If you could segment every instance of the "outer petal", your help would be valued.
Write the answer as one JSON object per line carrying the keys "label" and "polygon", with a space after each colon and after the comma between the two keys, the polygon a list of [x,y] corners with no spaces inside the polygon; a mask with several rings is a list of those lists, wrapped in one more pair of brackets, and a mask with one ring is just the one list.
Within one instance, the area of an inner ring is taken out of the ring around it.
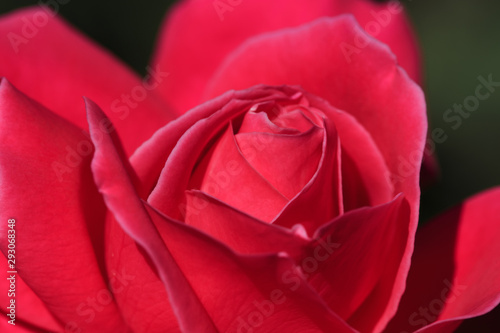
{"label": "outer petal", "polygon": [[106,259],[107,267],[113,289],[114,296],[125,321],[134,333],[169,333],[180,332],[179,324],[169,301],[163,282],[159,277],[156,270],[144,252],[130,236],[126,233],[110,213],[106,233]]}
{"label": "outer petal", "polygon": [[[360,332],[373,332],[376,325],[385,325],[392,317],[391,308],[399,301],[392,297],[394,283],[401,283],[397,274],[405,250],[408,234],[407,222],[410,214],[409,205],[401,194],[400,195],[388,203],[374,207],[367,207],[348,212],[321,228],[315,236],[315,242],[316,248],[310,247],[310,256],[302,260],[302,269],[307,273],[309,282],[334,311]],[[333,243],[339,245],[332,250],[318,252],[317,246],[331,245]]]}
{"label": "outer petal", "polygon": [[[90,133],[96,149],[92,162],[92,169],[99,191],[103,194],[106,204],[125,233],[135,241],[148,255],[159,277],[169,294],[170,299],[174,305],[173,309],[179,322],[182,331],[189,332],[216,332],[216,328],[191,287],[185,279],[181,270],[160,237],[157,230],[150,220],[148,213],[136,194],[131,175],[131,171],[118,138],[114,132],[102,132],[100,124],[108,121],[106,117],[96,104],[89,100],[86,100]],[[191,316],[198,319],[195,321],[190,320]]]}
{"label": "outer petal", "polygon": [[[344,13],[352,13],[364,28],[375,37],[389,45],[411,77],[419,82],[420,78],[419,57],[415,39],[400,4],[396,2],[380,3],[370,0],[319,0],[315,1],[301,0],[290,1],[282,0],[271,1],[261,0],[244,1],[238,0],[225,1],[215,0],[186,0],[178,3],[167,17],[160,36],[158,48],[152,66],[159,65],[171,73],[165,85],[160,88],[165,99],[174,106],[179,113],[183,113],[199,103],[206,85],[215,71],[228,55],[249,38],[263,33],[301,25],[326,16],[334,17]],[[356,48],[357,44],[352,41],[352,46]]]}
{"label": "outer petal", "polygon": [[423,332],[450,332],[459,325],[462,320],[482,315],[494,309],[500,302],[500,262],[497,257],[500,252],[500,188],[495,188],[469,199],[461,206],[435,219],[417,233],[416,247],[408,282],[408,286],[397,315],[388,327],[387,332],[392,332],[393,329]]}
{"label": "outer petal", "polygon": [[61,332],[56,329],[54,329],[51,331],[43,330],[42,328],[34,326],[27,324],[19,319],[16,313],[16,325],[14,326],[8,323],[7,320],[9,319],[5,315],[3,311],[2,312],[2,316],[7,319],[0,322],[0,330],[3,332],[11,332],[15,329],[15,333],[30,333],[35,332],[46,333]]}
{"label": "outer petal", "polygon": [[159,130],[147,141],[131,156],[130,161],[140,181],[138,190],[141,198],[146,198],[153,189],[163,168],[168,157],[184,133],[200,119],[206,118],[220,109],[236,96],[233,90],[222,95],[195,108],[185,116],[178,118]]}
{"label": "outer petal", "polygon": [[[64,328],[50,312],[47,307],[32,289],[26,284],[22,278],[18,275],[16,278],[16,289],[15,293],[16,309],[16,328],[21,326],[24,327],[42,331],[45,330],[56,332],[63,332]],[[7,292],[0,294],[0,302],[6,306],[10,303],[10,298]],[[2,279],[0,282],[0,287],[7,291],[10,290],[10,281],[6,279]],[[2,269],[5,271],[11,271],[8,266],[9,263],[2,253]],[[11,320],[6,315],[10,310],[2,307],[1,313],[7,320]],[[7,324],[5,329],[1,330],[2,332],[7,331],[7,327],[12,329],[12,324]],[[34,323],[33,318],[38,318]]]}
{"label": "outer petal", "polygon": [[[63,328],[76,327],[91,331],[127,331],[114,301],[110,298],[106,283],[103,277],[104,263],[95,257],[102,257],[102,245],[105,208],[92,179],[89,156],[93,151],[91,143],[81,134],[79,129],[24,96],[3,79],[0,83],[0,133],[2,145],[0,149],[0,209],[2,222],[12,218],[16,219],[16,267],[19,275],[45,305]],[[58,170],[54,163],[68,155],[68,147],[86,144],[86,157],[79,157],[78,163],[73,164],[70,174],[62,180],[58,177]],[[27,318],[20,317],[31,324],[52,329],[51,320],[34,316]],[[100,294],[106,294],[105,304],[97,303],[98,311],[92,308],[92,304]],[[7,237],[0,237],[1,251],[7,256]],[[7,235],[6,222],[1,224],[1,234]],[[33,306],[39,306],[35,300]]]}
{"label": "outer petal", "polygon": [[3,37],[0,41],[0,77],[4,76],[22,91],[59,115],[83,129],[87,128],[82,96],[88,96],[100,103],[110,115],[124,141],[125,150],[130,154],[159,128],[173,118],[164,103],[156,97],[156,89],[161,86],[167,74],[161,66],[149,70],[156,72],[149,85],[145,84],[123,64],[109,53],[89,40],[60,19],[48,9],[32,9],[17,11],[0,18],[0,33]]}
{"label": "outer petal", "polygon": [[[246,325],[258,327],[265,332],[283,331],[292,332],[321,332],[331,329],[337,332],[354,332],[344,322],[337,317],[322,303],[314,292],[297,276],[299,284],[290,287],[282,277],[284,273],[295,274],[295,267],[289,259],[274,255],[250,256],[239,256],[211,238],[185,224],[166,218],[138,197],[127,172],[126,160],[120,150],[115,147],[116,139],[113,135],[104,135],[102,140],[95,140],[96,152],[92,165],[97,184],[104,195],[106,203],[126,233],[134,239],[146,252],[168,291],[171,302],[183,332],[204,332],[235,331]],[[88,114],[92,138],[96,139],[99,130],[98,123],[107,119],[93,102],[88,101]],[[159,238],[158,232],[162,235],[163,240]]]}

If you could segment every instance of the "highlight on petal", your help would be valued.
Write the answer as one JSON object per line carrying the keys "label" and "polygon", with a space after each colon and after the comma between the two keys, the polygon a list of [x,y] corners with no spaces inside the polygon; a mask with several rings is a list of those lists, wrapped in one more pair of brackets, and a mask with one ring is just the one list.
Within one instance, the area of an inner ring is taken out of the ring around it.
{"label": "highlight on petal", "polygon": [[[16,252],[16,269],[20,278],[18,287],[22,288],[24,282],[33,291],[24,295],[33,303],[20,305],[19,319],[34,327],[52,330],[56,324],[52,319],[43,316],[48,310],[62,330],[70,327],[93,331],[105,330],[112,331],[128,331],[124,323],[108,288],[103,259],[103,247],[105,207],[93,181],[90,169],[90,159],[93,152],[92,144],[78,128],[28,98],[13,87],[5,78],[0,83],[0,139],[2,143],[0,147],[0,213],[2,221],[15,218]],[[4,258],[8,257],[7,237],[1,237],[0,243]],[[1,223],[0,232],[7,236],[7,223]],[[36,315],[27,317],[29,313],[37,308],[41,311]],[[23,307],[33,307],[30,311],[22,312]],[[46,306],[45,311],[37,298]],[[93,301],[96,307],[101,311],[95,311]]]}
{"label": "highlight on petal", "polygon": [[395,328],[421,332],[451,331],[459,325],[461,321],[488,313],[500,304],[500,263],[496,254],[500,253],[500,205],[500,188],[495,188],[477,195],[467,200],[460,206],[434,219],[417,232],[416,246],[408,281],[408,285],[397,314],[388,327],[387,332]]}
{"label": "highlight on petal", "polygon": [[[204,90],[217,69],[233,51],[248,39],[261,34],[303,25],[324,17],[333,17],[343,14],[353,14],[367,33],[388,45],[398,58],[402,67],[407,71],[411,78],[420,83],[421,79],[420,66],[420,58],[416,41],[402,6],[399,2],[394,1],[382,3],[371,0],[318,0],[314,1],[302,0],[287,1],[283,0],[268,1],[262,0],[243,1],[185,0],[175,4],[166,18],[162,28],[152,66],[159,65],[171,74],[160,88],[164,99],[175,108],[178,114],[182,114],[202,101]],[[361,38],[348,42],[346,53],[356,54],[365,52],[365,41]],[[290,85],[294,82],[283,82]]]}
{"label": "highlight on petal", "polygon": [[0,17],[0,34],[5,37],[0,40],[0,77],[5,77],[27,95],[62,117],[83,129],[87,129],[85,114],[82,97],[87,96],[99,103],[108,112],[123,140],[125,149],[129,155],[144,141],[148,139],[155,131],[173,118],[168,106],[156,95],[159,88],[165,81],[168,74],[161,66],[147,67],[149,81],[142,82],[140,78],[109,52],[94,43],[70,26],[47,7],[37,6],[34,8],[22,9]]}

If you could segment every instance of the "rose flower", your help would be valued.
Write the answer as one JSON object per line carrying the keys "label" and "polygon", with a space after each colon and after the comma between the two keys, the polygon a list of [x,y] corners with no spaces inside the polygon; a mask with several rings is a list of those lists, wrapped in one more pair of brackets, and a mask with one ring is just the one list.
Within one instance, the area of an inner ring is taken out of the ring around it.
{"label": "rose flower", "polygon": [[[368,1],[221,2],[194,0],[180,2],[166,21],[157,54],[143,83],[110,55],[85,39],[45,9],[20,11],[0,19],[0,31],[9,37],[1,41],[0,66],[0,132],[2,141],[0,164],[2,235],[7,235],[7,220],[15,218],[16,294],[15,326],[3,319],[0,323],[3,332],[450,332],[459,327],[465,331],[489,316],[467,320],[491,312],[500,302],[500,264],[494,254],[499,252],[500,188],[482,193],[417,230],[420,191],[419,182],[427,128],[424,97],[419,85],[418,58],[410,31],[399,6]],[[8,237],[0,237],[5,266],[9,257]],[[38,30],[33,38],[21,35],[28,23]],[[2,293],[1,304],[9,304],[7,293]],[[9,282],[4,279],[3,290],[9,290]]]}

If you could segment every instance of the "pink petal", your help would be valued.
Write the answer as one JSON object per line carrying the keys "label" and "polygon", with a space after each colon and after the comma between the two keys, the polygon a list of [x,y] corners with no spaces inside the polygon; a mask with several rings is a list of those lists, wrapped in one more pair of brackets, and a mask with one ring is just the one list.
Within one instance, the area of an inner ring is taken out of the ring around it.
{"label": "pink petal", "polygon": [[315,96],[310,94],[305,94],[313,107],[325,114],[327,118],[331,119],[334,123],[340,139],[341,147],[343,202],[345,211],[365,206],[376,206],[391,201],[395,194],[394,188],[392,184],[389,180],[389,171],[380,150],[375,144],[372,137],[360,123],[351,115],[345,112],[337,110],[324,100]]}
{"label": "pink petal", "polygon": [[[63,327],[74,325],[86,330],[127,331],[116,305],[109,296],[106,281],[102,274],[104,270],[102,239],[104,226],[105,208],[94,184],[90,170],[90,157],[93,150],[92,145],[79,129],[34,102],[11,86],[5,78],[0,83],[0,132],[2,145],[0,157],[1,173],[0,209],[2,221],[12,218],[16,219],[16,268],[20,276]],[[50,318],[32,317],[25,319],[37,327],[51,322]],[[1,237],[0,242],[2,251],[7,257],[7,237]],[[1,233],[7,236],[7,224],[2,222]],[[94,309],[91,302],[97,302]]]}
{"label": "pink petal", "polygon": [[[185,279],[182,272],[161,238],[151,220],[145,208],[137,196],[131,177],[133,172],[128,164],[115,132],[103,132],[99,124],[109,121],[99,107],[90,100],[86,100],[90,133],[96,149],[92,162],[92,169],[98,189],[102,193],[107,206],[124,232],[142,248],[149,257],[151,262],[167,292],[182,331],[197,332],[217,332],[210,318],[189,284]],[[192,321],[193,316],[198,320]],[[144,279],[150,278],[147,275]]]}
{"label": "pink petal", "polygon": [[178,141],[187,130],[199,120],[209,117],[213,113],[220,109],[232,99],[236,97],[234,91],[229,91],[219,97],[200,105],[184,116],[177,119],[169,123],[159,130],[147,141],[131,156],[130,161],[140,181],[138,190],[142,198],[147,198],[157,182],[160,174],[167,160]]}
{"label": "pink petal", "polygon": [[281,127],[276,124],[270,120],[268,115],[264,112],[257,112],[259,113],[252,112],[248,112],[244,117],[239,131],[240,133],[259,132],[267,133],[284,134],[297,134],[301,132],[294,128],[287,128]]}
{"label": "pink petal", "polygon": [[417,234],[416,246],[406,292],[402,300],[401,306],[396,316],[388,327],[388,333],[394,328],[422,332],[451,332],[462,320],[482,315],[494,309],[500,303],[500,264],[496,254],[500,253],[500,223],[500,188],[495,188],[470,198],[460,206],[437,218],[423,227]]}
{"label": "pink petal", "polygon": [[110,283],[113,287],[113,293],[124,319],[133,332],[138,333],[146,332],[150,333],[157,332],[180,332],[180,328],[170,302],[162,280],[158,276],[157,271],[143,251],[130,236],[128,236],[114,218],[110,217],[106,233],[106,254],[108,274],[110,278]]}
{"label": "pink petal", "polygon": [[20,319],[16,317],[15,326],[12,325],[7,322],[8,319],[10,320],[3,311],[0,312],[3,317],[7,319],[0,321],[0,330],[3,332],[11,332],[15,329],[15,333],[31,333],[35,332],[46,333],[56,333],[65,332],[60,329],[54,329],[51,331],[44,330],[43,328],[31,325]]}
{"label": "pink petal", "polygon": [[[64,331],[64,329],[58,321],[54,317],[43,302],[24,281],[19,275],[16,276],[15,291],[15,323],[16,329],[20,326],[29,327],[33,330],[37,329],[42,330],[58,332]],[[6,307],[2,307],[1,314],[8,320],[2,320],[2,323],[12,319],[6,315],[11,311],[5,308],[9,305],[11,297],[9,297],[10,281],[6,279],[0,279],[0,288],[8,292],[0,293],[0,302]],[[11,271],[8,266],[7,258],[2,254],[2,260],[5,264],[1,266],[6,271]],[[0,324],[1,332],[7,332],[9,328],[12,329],[12,324],[7,324],[4,329]],[[36,317],[36,321],[32,320]]]}
{"label": "pink petal", "polygon": [[320,132],[323,136],[322,150],[321,159],[314,175],[301,190],[287,205],[275,219],[273,223],[290,228],[297,224],[303,225],[310,235],[320,226],[337,216],[343,213],[343,206],[340,167],[341,163],[340,158],[340,143],[336,129],[332,121],[328,119],[324,119],[324,130]]}
{"label": "pink petal", "polygon": [[84,106],[82,102],[82,96],[88,96],[103,106],[110,116],[123,140],[126,151],[130,154],[159,128],[173,118],[167,107],[156,95],[156,91],[164,82],[166,74],[163,67],[153,66],[151,70],[156,72],[156,77],[149,84],[143,84],[140,78],[106,50],[95,44],[58,17],[47,8],[39,6],[17,11],[0,18],[0,34],[5,37],[0,40],[0,77],[5,77],[22,91],[62,117],[83,129],[87,128]]}
{"label": "pink petal", "polygon": [[[186,193],[188,208],[185,223],[208,234],[226,245],[236,252],[248,254],[285,252],[291,257],[296,258],[300,257],[308,240],[299,230],[294,231],[272,224],[266,223],[244,213],[200,191],[190,191]],[[197,206],[204,207],[198,211],[191,208]]]}
{"label": "pink petal", "polygon": [[[199,189],[227,203],[232,206],[266,222],[271,222],[288,201],[279,190],[254,168],[241,152],[233,133],[233,127],[226,125],[227,127],[212,146],[192,173],[188,189]],[[203,214],[203,210],[192,206],[192,214],[197,212]],[[243,151],[249,152],[252,147],[244,146]],[[158,186],[155,191],[160,191],[164,187]]]}
{"label": "pink petal", "polygon": [[281,193],[287,198],[290,199],[300,192],[303,187],[309,182],[318,168],[320,159],[322,154],[322,147],[324,135],[324,130],[316,127],[304,133],[297,135],[283,135],[267,133],[238,133],[235,137],[238,145],[242,153],[255,170],[267,180]]}
{"label": "pink petal", "polygon": [[308,281],[327,303],[329,307],[343,318],[352,326],[361,332],[369,332],[376,331],[375,327],[384,325],[392,318],[391,307],[396,305],[398,300],[392,296],[394,288],[404,285],[404,279],[397,274],[407,245],[409,211],[409,206],[404,197],[400,195],[392,201],[380,206],[363,208],[347,212],[319,230],[310,246],[309,256],[302,260],[302,268],[308,276]]}
{"label": "pink petal", "polygon": [[[204,89],[216,70],[225,59],[230,54],[249,38],[268,32],[301,25],[323,17],[331,17],[346,13],[352,13],[365,29],[376,38],[389,45],[411,77],[420,82],[420,61],[416,42],[401,5],[395,2],[380,3],[370,0],[327,0],[311,1],[303,0],[287,1],[283,0],[270,2],[263,0],[241,1],[186,0],[178,3],[167,17],[162,29],[153,63],[168,71],[171,75],[160,88],[165,99],[181,114],[198,104],[201,100]],[[359,47],[359,52],[365,52],[364,47]],[[353,49],[358,45],[351,41]]]}

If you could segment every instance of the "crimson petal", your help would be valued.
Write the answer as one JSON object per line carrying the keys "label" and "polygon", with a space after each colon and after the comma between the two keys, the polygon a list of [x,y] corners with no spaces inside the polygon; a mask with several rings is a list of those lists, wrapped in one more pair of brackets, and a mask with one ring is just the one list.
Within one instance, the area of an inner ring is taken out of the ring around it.
{"label": "crimson petal", "polygon": [[400,308],[396,316],[388,327],[388,332],[395,328],[421,332],[449,332],[458,326],[462,320],[482,315],[494,309],[500,302],[500,262],[497,255],[500,251],[500,205],[500,188],[495,188],[477,195],[467,200],[460,206],[434,219],[417,232],[416,246],[408,281],[408,287],[402,299]]}
{"label": "crimson petal", "polygon": [[[103,248],[105,208],[94,184],[90,168],[90,161],[93,150],[91,142],[78,128],[34,102],[15,89],[5,78],[0,83],[0,132],[2,145],[0,157],[1,175],[0,208],[2,221],[12,218],[16,219],[16,267],[19,275],[43,303],[63,328],[76,327],[87,330],[128,331],[115,304],[110,297],[104,273]],[[22,313],[20,318],[37,326],[53,327],[50,319],[34,316],[26,319]],[[98,312],[92,307],[98,293],[107,295],[104,304],[96,304]],[[1,237],[0,242],[3,254],[7,257],[7,237]],[[7,223],[1,223],[1,233],[7,235]],[[75,152],[83,148],[81,156]],[[49,326],[38,324],[46,321]],[[38,306],[35,299],[33,306]]]}

